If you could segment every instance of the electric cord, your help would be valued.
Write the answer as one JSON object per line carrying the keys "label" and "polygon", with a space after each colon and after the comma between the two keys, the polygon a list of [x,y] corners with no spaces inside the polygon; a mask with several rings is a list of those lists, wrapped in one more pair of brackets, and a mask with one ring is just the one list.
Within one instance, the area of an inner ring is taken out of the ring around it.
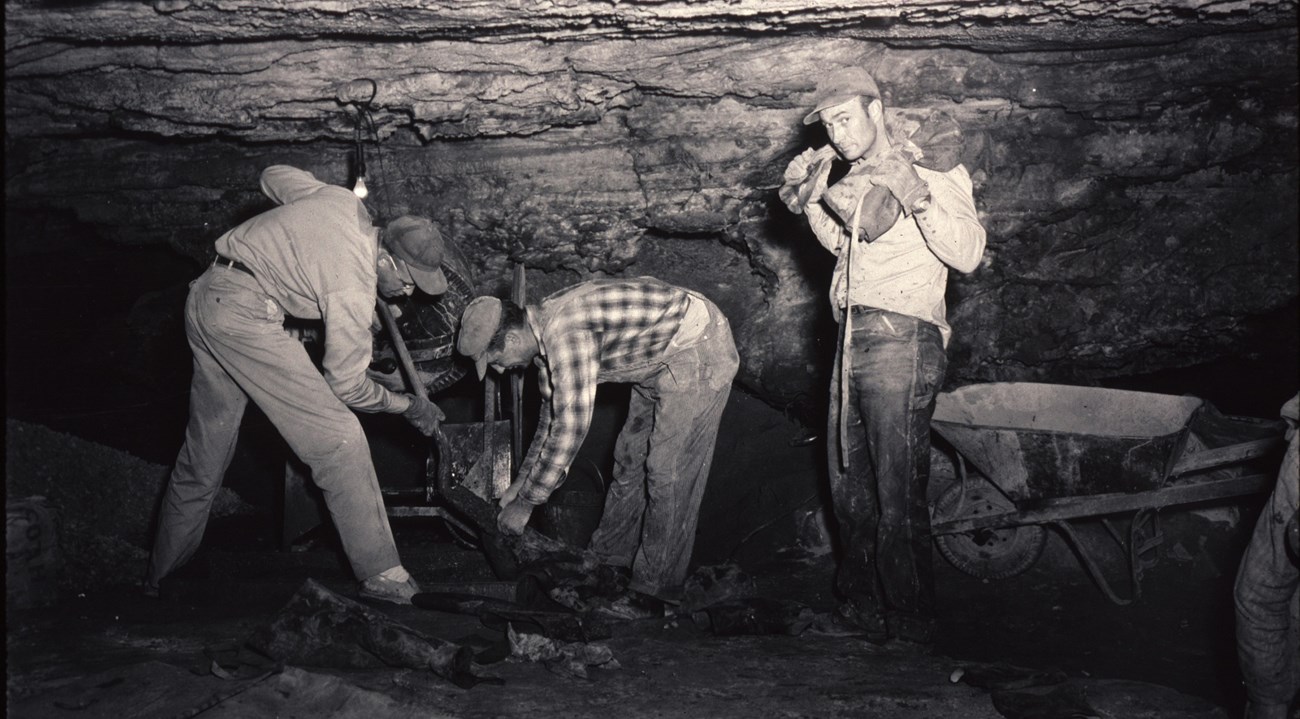
{"label": "electric cord", "polygon": [[[374,147],[374,155],[379,168],[379,177],[389,177],[388,170],[374,118],[368,102],[363,110]],[[391,221],[394,217],[390,195],[392,193],[384,192],[379,195],[385,213],[384,221]]]}

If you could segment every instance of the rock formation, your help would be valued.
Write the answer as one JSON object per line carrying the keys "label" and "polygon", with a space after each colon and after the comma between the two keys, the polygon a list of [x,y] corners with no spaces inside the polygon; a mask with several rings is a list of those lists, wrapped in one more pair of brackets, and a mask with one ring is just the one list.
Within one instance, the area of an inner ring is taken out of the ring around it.
{"label": "rock formation", "polygon": [[832,66],[861,65],[875,72],[890,107],[941,110],[957,120],[990,244],[981,268],[950,283],[949,312],[955,330],[948,383],[1010,379],[1079,382],[1201,363],[1229,353],[1259,318],[1294,318],[1297,292],[1297,136],[1296,3],[1292,0],[1025,1],[963,0],[766,0],[480,1],[184,0],[61,2],[6,1],[6,234],[10,252],[34,251],[75,229],[133,248],[164,244],[200,263],[210,259],[212,241],[232,224],[265,207],[255,177],[267,163],[294,163],[331,182],[351,183],[360,138],[374,209],[382,218],[413,210],[436,218],[471,260],[480,292],[504,293],[514,262],[526,266],[531,298],[593,276],[651,274],[708,292],[730,314],[741,349],[741,383],[777,405],[823,391],[832,335],[826,291],[831,259],[775,198],[782,170],[793,154],[826,138],[799,123],[817,77]]}

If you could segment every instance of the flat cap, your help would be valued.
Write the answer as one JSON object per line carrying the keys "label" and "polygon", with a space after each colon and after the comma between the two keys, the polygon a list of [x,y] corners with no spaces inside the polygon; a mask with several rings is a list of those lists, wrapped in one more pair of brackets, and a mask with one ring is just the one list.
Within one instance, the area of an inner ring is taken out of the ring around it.
{"label": "flat cap", "polygon": [[828,73],[819,79],[814,98],[814,109],[802,120],[806,126],[820,121],[820,111],[844,103],[856,97],[863,96],[876,99],[880,98],[880,92],[876,83],[870,73],[860,67],[842,67]]}
{"label": "flat cap", "polygon": [[444,241],[441,234],[429,219],[412,215],[403,215],[389,222],[384,233],[384,244],[390,253],[405,262],[417,287],[428,295],[441,295],[447,291],[447,279],[441,267],[445,251]]}
{"label": "flat cap", "polygon": [[486,354],[489,344],[499,328],[502,312],[502,305],[500,299],[484,296],[472,300],[462,313],[457,341],[457,352],[474,360],[480,381],[485,376],[487,363]]}

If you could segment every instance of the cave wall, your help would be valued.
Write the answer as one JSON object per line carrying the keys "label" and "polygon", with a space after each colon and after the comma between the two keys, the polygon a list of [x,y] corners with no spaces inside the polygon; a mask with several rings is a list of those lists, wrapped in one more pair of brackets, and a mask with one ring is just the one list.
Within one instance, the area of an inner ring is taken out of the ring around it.
{"label": "cave wall", "polygon": [[372,78],[374,135],[364,141],[372,206],[382,218],[413,211],[434,217],[470,259],[481,292],[503,293],[513,264],[524,263],[532,298],[592,276],[650,274],[706,292],[729,313],[741,348],[741,384],[778,405],[823,393],[831,339],[826,289],[832,260],[775,198],[782,170],[794,153],[826,139],[800,123],[816,78],[832,66],[861,65],[874,72],[891,107],[942,111],[958,121],[989,246],[979,270],[950,281],[949,312],[954,331],[948,384],[1014,379],[1080,383],[1201,363],[1232,353],[1256,319],[1294,311],[1297,288],[1297,92],[1295,2],[820,2],[429,2],[156,1],[152,2],[6,2],[6,253],[37,252],[78,229],[130,248],[167,246],[201,266],[220,232],[266,206],[256,175],[268,163],[293,163],[335,183],[351,182],[357,113],[351,81]]}

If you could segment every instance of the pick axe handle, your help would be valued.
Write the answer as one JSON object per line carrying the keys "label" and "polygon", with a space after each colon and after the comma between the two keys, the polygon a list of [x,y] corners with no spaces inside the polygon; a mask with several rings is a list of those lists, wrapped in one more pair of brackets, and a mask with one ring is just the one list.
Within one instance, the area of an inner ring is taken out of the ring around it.
{"label": "pick axe handle", "polygon": [[414,395],[425,396],[419,377],[408,349],[399,330],[391,309],[385,301],[381,299],[377,301],[377,310],[393,344],[409,389]]}
{"label": "pick axe handle", "polygon": [[[428,396],[421,384],[415,366],[389,306],[382,298],[377,303],[377,310],[385,327],[390,335],[409,388],[413,394],[423,397]],[[450,446],[440,425],[435,428],[432,436],[438,456],[433,483],[425,482],[426,502],[432,503],[436,493],[444,493],[451,487],[451,472]]]}

